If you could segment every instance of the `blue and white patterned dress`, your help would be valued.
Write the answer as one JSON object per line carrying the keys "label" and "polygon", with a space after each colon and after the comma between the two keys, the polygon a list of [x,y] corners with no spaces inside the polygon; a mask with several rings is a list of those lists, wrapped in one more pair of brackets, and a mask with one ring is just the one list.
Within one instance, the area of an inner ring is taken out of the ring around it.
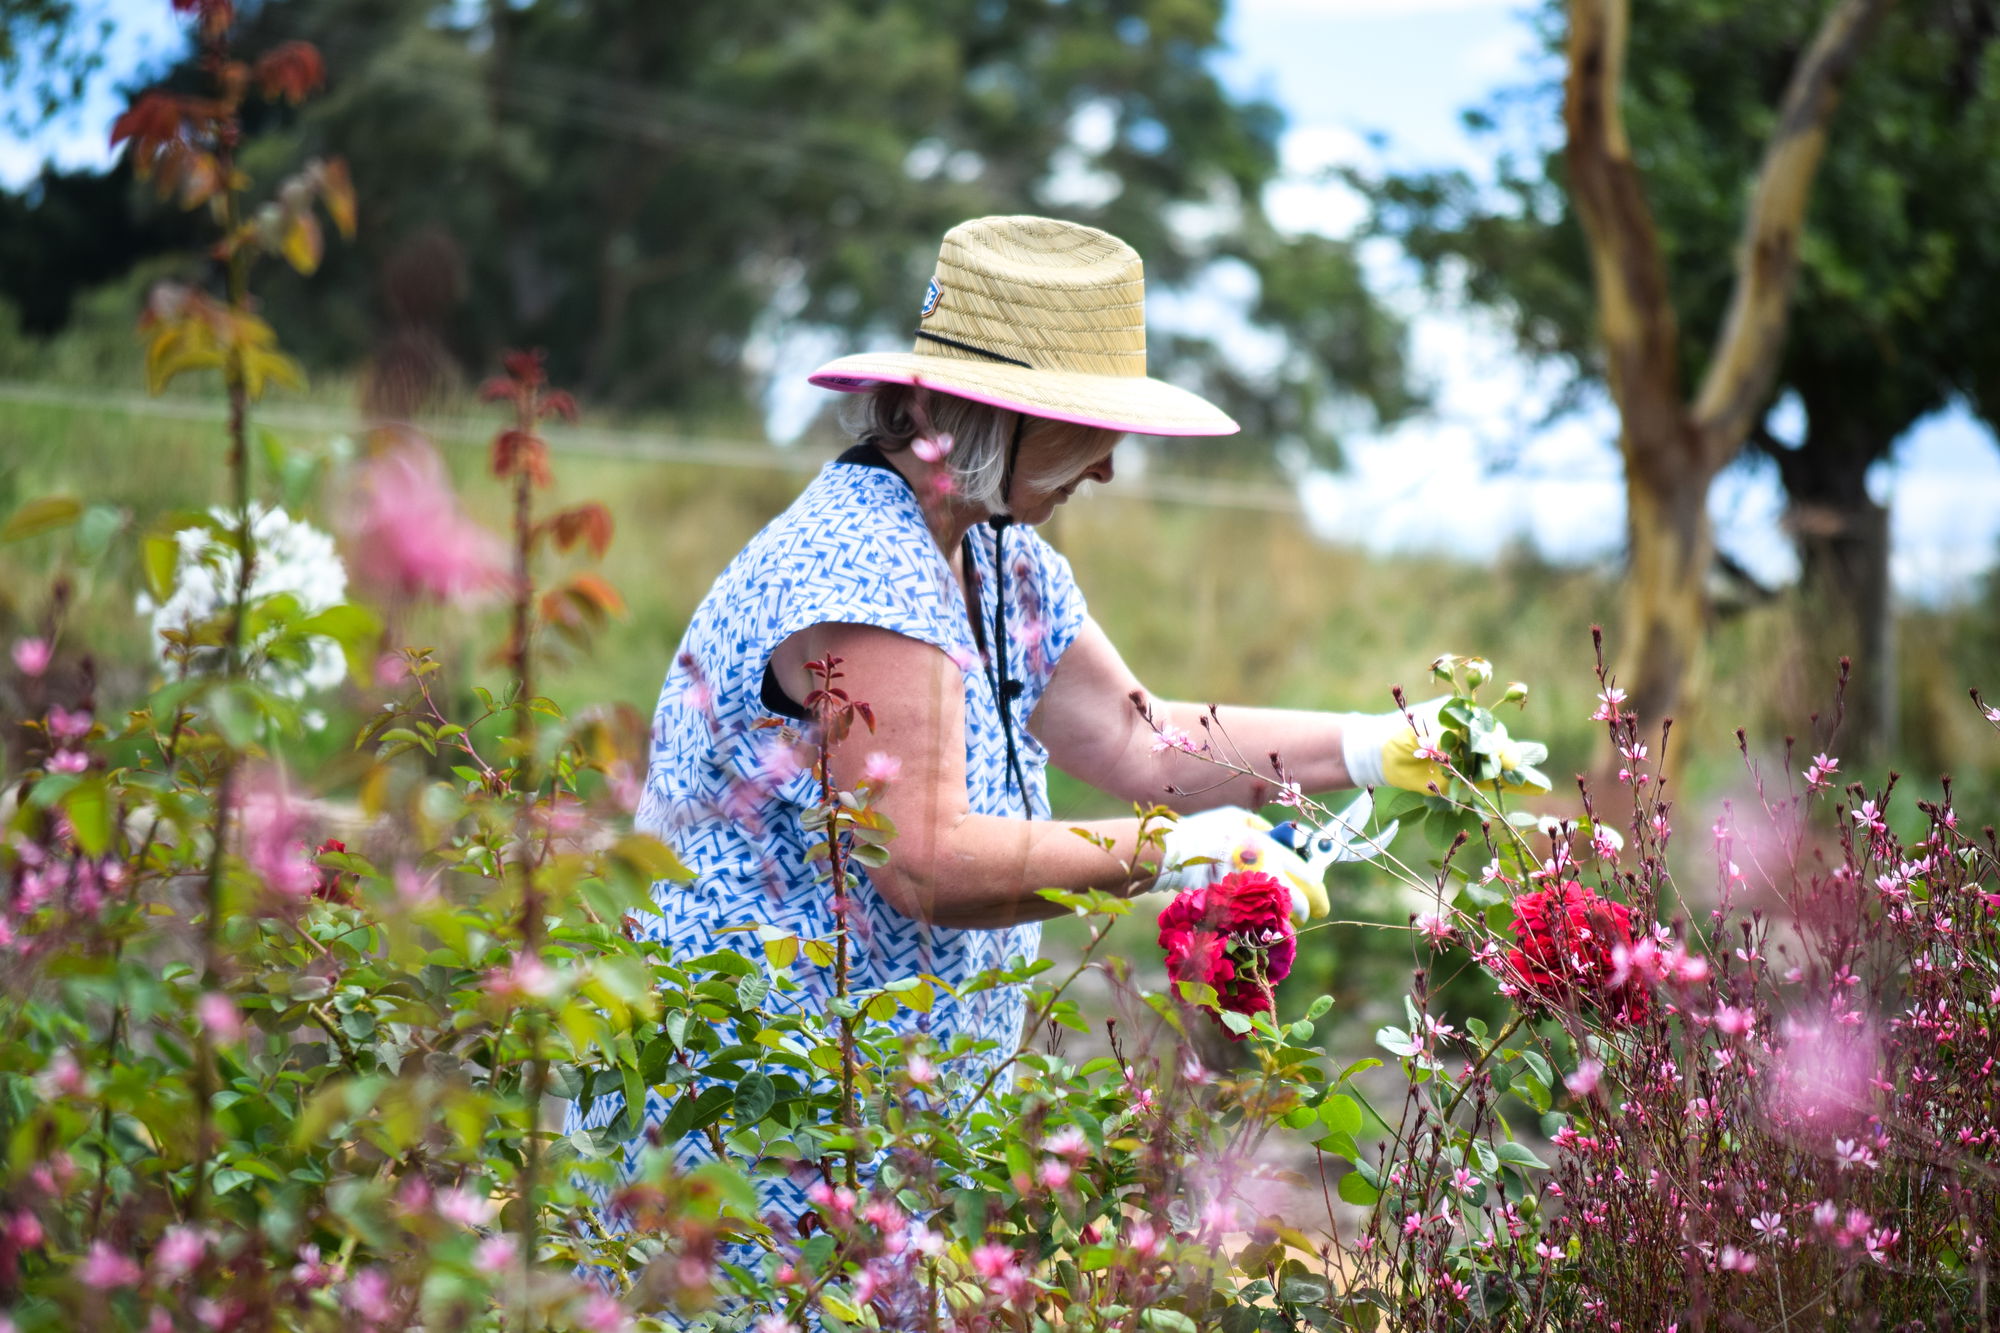
{"label": "blue and white patterned dress", "polygon": [[[764,528],[723,572],[695,613],[660,695],[638,826],[670,843],[697,878],[654,885],[661,913],[638,927],[685,958],[729,947],[763,960],[756,934],[723,929],[764,923],[806,938],[830,939],[837,928],[826,888],[815,882],[801,818],[819,795],[810,769],[795,771],[773,729],[754,726],[775,717],[762,688],[773,649],[791,635],[817,624],[839,622],[875,625],[935,646],[963,671],[967,793],[972,813],[1021,817],[1025,802],[1010,780],[992,670],[981,652],[959,583],[932,536],[908,482],[866,445],[828,465],[786,511]],[[1058,661],[1084,624],[1085,606],[1066,560],[1031,531],[1013,528],[1005,537],[1008,674],[1022,685],[1012,713],[1021,772],[1035,817],[1047,818],[1046,750],[1024,729]],[[859,990],[928,972],[953,984],[1039,951],[1039,922],[991,931],[930,926],[897,913],[855,868],[851,984]],[[929,1014],[902,1011],[897,1018],[949,1045],[960,1033],[995,1041],[1010,1054],[1020,1037],[1026,1003],[1018,987],[997,987],[959,999],[941,992]],[[988,626],[994,602],[994,533],[980,525],[968,541]],[[571,1105],[564,1132],[608,1126],[624,1111],[622,1094]],[[764,1211],[795,1219],[808,1209],[801,1188],[781,1178],[759,1182]],[[793,966],[810,1002],[832,994],[832,971],[801,959]],[[664,1122],[673,1101],[656,1090],[648,1095],[645,1124]],[[646,1145],[643,1135],[626,1145],[624,1170],[632,1173]],[[684,1163],[706,1157],[707,1145],[688,1139],[677,1150]],[[848,743],[866,746],[866,730],[858,726]],[[878,711],[895,707],[895,700],[868,700]]]}

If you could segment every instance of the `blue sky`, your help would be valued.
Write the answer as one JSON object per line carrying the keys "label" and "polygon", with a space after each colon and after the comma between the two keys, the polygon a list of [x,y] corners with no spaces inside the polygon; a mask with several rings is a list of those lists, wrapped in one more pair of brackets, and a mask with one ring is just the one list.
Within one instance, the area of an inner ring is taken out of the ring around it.
{"label": "blue sky", "polygon": [[[1348,472],[1302,478],[1301,491],[1316,526],[1327,536],[1385,552],[1448,546],[1484,556],[1523,536],[1556,560],[1598,560],[1617,554],[1623,522],[1614,417],[1603,403],[1549,427],[1538,424],[1555,379],[1518,359],[1491,321],[1420,289],[1392,253],[1371,254],[1375,280],[1412,321],[1414,365],[1433,388],[1436,411],[1386,434],[1350,437]],[[1287,113],[1286,176],[1266,200],[1281,226],[1343,234],[1359,219],[1358,201],[1317,174],[1338,164],[1453,164],[1480,171],[1485,153],[1462,131],[1458,113],[1496,87],[1550,72],[1517,0],[1235,0],[1227,27],[1231,50],[1220,66],[1231,87],[1271,99]],[[1872,480],[1877,497],[1893,504],[1896,584],[1904,596],[1930,602],[1968,594],[2000,544],[2000,454],[1986,428],[1955,410],[1920,423]],[[115,22],[108,72],[82,108],[28,142],[0,138],[0,182],[19,184],[49,155],[69,166],[104,162],[106,129],[117,107],[113,80],[174,50],[179,33],[165,0],[85,0],[86,12]],[[1790,547],[1778,528],[1781,499],[1770,471],[1737,468],[1717,482],[1712,505],[1722,543],[1749,566],[1776,580],[1791,573]],[[1185,303],[1190,318],[1206,318],[1240,295],[1222,289]],[[1431,516],[1473,505],[1493,517],[1484,525],[1435,524]],[[774,400],[774,425],[785,427],[807,404],[782,392]],[[809,341],[773,354],[786,364],[822,351]],[[1245,337],[1246,359],[1262,350]]]}

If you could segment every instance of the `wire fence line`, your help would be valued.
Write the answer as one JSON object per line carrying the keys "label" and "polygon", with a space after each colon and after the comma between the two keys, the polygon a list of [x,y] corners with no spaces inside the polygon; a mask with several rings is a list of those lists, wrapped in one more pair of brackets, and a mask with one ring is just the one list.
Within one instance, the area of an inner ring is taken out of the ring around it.
{"label": "wire fence line", "polygon": [[[582,426],[547,427],[545,434],[551,451],[581,457],[800,473],[814,472],[829,459],[825,450],[810,446],[780,446],[761,441]],[[1153,474],[1124,476],[1113,486],[1092,488],[1105,499],[1300,516],[1304,512],[1295,489],[1270,483]],[[0,404],[222,424],[227,405],[217,400],[0,380]],[[255,409],[255,423],[292,430],[350,433],[367,427],[356,414],[313,406],[264,405]],[[463,417],[440,417],[410,423],[438,441],[484,442],[496,428],[496,422]],[[5,426],[0,423],[0,448],[5,448]]]}

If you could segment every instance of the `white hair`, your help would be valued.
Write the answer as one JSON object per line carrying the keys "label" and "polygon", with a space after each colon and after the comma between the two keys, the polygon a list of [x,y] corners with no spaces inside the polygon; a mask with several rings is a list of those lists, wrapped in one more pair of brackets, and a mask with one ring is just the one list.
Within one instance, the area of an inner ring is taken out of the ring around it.
{"label": "white hair", "polygon": [[[860,441],[873,443],[887,454],[908,449],[916,439],[949,435],[954,442],[945,462],[958,495],[993,516],[1008,511],[1003,490],[1007,456],[1021,413],[914,386],[882,383],[842,405],[841,424]],[[1033,487],[1052,488],[1072,481],[1079,470],[1102,456],[1122,437],[1119,432],[1030,416],[1024,428],[1023,447],[1034,441],[1037,454],[1049,454],[1043,466],[1022,471],[1018,479]]]}

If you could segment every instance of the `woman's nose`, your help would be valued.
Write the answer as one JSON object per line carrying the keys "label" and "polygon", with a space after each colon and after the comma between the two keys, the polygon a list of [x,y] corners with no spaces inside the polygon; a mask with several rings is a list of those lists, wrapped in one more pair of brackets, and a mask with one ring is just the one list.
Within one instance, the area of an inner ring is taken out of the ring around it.
{"label": "woman's nose", "polygon": [[1114,478],[1115,470],[1112,456],[1108,454],[1086,472],[1085,476],[1101,484],[1109,483]]}

